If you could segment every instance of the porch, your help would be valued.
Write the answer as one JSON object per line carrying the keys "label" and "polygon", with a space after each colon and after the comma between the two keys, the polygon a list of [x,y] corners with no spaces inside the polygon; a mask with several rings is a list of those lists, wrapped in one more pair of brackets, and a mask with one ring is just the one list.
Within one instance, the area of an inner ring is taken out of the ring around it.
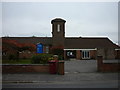
{"label": "porch", "polygon": [[67,60],[71,59],[84,60],[96,59],[97,51],[97,49],[64,49],[64,59],[66,60],[67,58]]}

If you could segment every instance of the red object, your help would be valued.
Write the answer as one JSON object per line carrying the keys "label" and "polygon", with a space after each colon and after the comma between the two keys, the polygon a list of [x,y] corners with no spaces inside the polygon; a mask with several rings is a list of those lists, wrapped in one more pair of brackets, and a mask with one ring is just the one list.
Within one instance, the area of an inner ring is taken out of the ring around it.
{"label": "red object", "polygon": [[57,62],[59,61],[55,60],[51,60],[50,62],[49,60],[49,70],[50,74],[56,74],[57,72]]}

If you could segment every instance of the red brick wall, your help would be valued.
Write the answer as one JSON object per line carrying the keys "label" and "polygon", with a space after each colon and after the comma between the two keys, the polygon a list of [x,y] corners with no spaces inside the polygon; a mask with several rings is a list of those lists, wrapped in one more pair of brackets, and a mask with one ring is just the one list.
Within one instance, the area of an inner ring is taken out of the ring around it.
{"label": "red brick wall", "polygon": [[95,50],[91,50],[90,53],[90,58],[92,59],[96,59],[97,51]]}
{"label": "red brick wall", "polygon": [[33,52],[28,52],[26,51],[24,52],[19,53],[19,58],[21,59],[26,58],[30,58],[37,53]]}
{"label": "red brick wall", "polygon": [[120,59],[120,50],[118,50],[117,53],[118,59]]}
{"label": "red brick wall", "polygon": [[68,59],[67,58],[66,55],[66,51],[64,49],[64,60]]}
{"label": "red brick wall", "polygon": [[102,56],[98,56],[97,59],[97,70],[101,72],[119,72],[120,70],[120,66],[119,68],[120,64],[120,63],[103,63],[103,59]]}
{"label": "red brick wall", "polygon": [[80,59],[82,59],[82,51],[80,49]]}
{"label": "red brick wall", "polygon": [[46,46],[43,46],[43,53],[46,53]]}
{"label": "red brick wall", "polygon": [[116,50],[115,53],[115,57],[116,59],[120,59],[120,50]]}
{"label": "red brick wall", "polygon": [[16,73],[29,72],[34,72],[45,73],[49,73],[49,65],[34,65],[30,64],[32,65],[2,65],[2,73]]}
{"label": "red brick wall", "polygon": [[80,50],[77,50],[76,53],[76,59],[81,59],[81,55]]}
{"label": "red brick wall", "polygon": [[17,51],[13,49],[8,49],[10,50],[6,51],[6,55],[2,55],[2,59],[8,59],[10,55],[13,55],[18,56]]}
{"label": "red brick wall", "polygon": [[119,64],[120,66],[120,64],[114,63],[106,63],[102,64],[102,66],[100,68],[101,71],[104,72],[116,72],[120,71]]}

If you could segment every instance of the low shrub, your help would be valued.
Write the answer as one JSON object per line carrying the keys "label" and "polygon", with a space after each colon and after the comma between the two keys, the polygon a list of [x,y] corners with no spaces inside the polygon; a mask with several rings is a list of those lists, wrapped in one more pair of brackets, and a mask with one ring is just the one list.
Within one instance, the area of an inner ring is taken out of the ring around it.
{"label": "low shrub", "polygon": [[18,57],[16,55],[12,54],[11,53],[8,57],[9,60],[18,60]]}
{"label": "low shrub", "polygon": [[59,55],[58,58],[58,60],[63,60],[63,56],[61,55]]}
{"label": "low shrub", "polygon": [[53,50],[52,48],[52,52],[54,55],[58,55],[58,60],[63,60],[64,50],[60,48],[54,48]]}
{"label": "low shrub", "polygon": [[52,54],[37,54],[39,55],[34,55],[31,60],[31,63],[34,64],[47,64],[48,62],[53,56]]}

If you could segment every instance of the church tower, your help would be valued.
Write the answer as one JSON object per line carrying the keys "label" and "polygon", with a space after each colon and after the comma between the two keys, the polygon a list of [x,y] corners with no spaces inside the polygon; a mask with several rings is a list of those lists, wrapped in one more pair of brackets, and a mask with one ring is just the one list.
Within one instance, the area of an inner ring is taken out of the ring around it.
{"label": "church tower", "polygon": [[52,39],[53,41],[52,40],[53,46],[54,47],[64,47],[65,31],[65,23],[66,21],[60,18],[55,18],[57,19],[53,19],[51,22],[52,26]]}

